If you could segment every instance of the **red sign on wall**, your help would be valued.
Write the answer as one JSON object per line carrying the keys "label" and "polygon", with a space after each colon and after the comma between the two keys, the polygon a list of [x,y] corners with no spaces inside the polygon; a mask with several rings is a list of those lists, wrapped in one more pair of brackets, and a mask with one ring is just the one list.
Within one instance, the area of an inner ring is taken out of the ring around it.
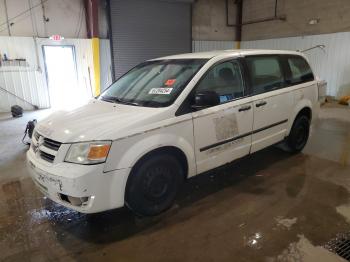
{"label": "red sign on wall", "polygon": [[49,38],[52,40],[56,41],[60,41],[64,39],[65,38],[59,35],[53,35]]}

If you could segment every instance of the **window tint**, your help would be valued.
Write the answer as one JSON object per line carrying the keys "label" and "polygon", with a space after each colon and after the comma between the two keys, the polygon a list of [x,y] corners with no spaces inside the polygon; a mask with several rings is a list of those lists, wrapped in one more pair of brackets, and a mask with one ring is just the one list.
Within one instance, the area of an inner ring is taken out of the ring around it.
{"label": "window tint", "polygon": [[296,56],[292,57],[288,57],[287,59],[291,72],[291,76],[289,80],[290,84],[297,84],[315,80],[314,79],[314,77],[310,67],[304,58],[299,56]]}
{"label": "window tint", "polygon": [[223,103],[235,99],[242,97],[244,94],[244,86],[240,66],[237,61],[228,61],[215,66],[209,70],[205,76],[199,83],[196,89],[196,92],[205,91],[214,91],[218,94],[220,98],[220,102]]}
{"label": "window tint", "polygon": [[277,56],[252,56],[246,58],[248,69],[250,73],[253,92],[253,94],[258,94],[278,89],[284,87],[284,79],[280,64]]}

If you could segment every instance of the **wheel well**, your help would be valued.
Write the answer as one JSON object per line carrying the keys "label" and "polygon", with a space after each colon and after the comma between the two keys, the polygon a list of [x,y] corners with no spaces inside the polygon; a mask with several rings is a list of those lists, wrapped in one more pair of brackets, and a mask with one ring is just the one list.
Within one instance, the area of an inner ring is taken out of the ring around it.
{"label": "wheel well", "polygon": [[157,154],[169,154],[175,157],[180,163],[183,169],[184,173],[184,179],[186,179],[188,175],[188,164],[186,155],[183,152],[183,151],[176,147],[170,146],[166,146],[164,147],[158,148],[151,151],[146,154],[139,159],[136,163],[133,168],[134,168],[139,164],[144,161],[145,161],[149,158]]}
{"label": "wheel well", "polygon": [[299,118],[298,117],[303,115],[307,117],[311,120],[312,118],[312,112],[310,108],[309,107],[305,107],[301,110],[300,110],[295,119]]}

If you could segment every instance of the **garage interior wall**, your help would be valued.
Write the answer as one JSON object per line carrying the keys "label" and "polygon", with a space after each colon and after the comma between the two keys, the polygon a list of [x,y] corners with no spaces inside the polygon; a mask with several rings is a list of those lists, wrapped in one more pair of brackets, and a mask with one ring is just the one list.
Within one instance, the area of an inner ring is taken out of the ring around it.
{"label": "garage interior wall", "polygon": [[[26,36],[47,37],[53,34],[60,34],[67,38],[86,38],[87,33],[86,29],[84,5],[82,0],[59,1],[55,0],[5,0],[0,0],[0,35],[5,36]],[[6,23],[6,15],[10,20],[10,26],[8,27]],[[24,12],[26,12],[22,15],[19,15]]]}
{"label": "garage interior wall", "polygon": [[[337,98],[344,95],[350,95],[350,33],[345,31],[350,31],[350,4],[348,0],[336,0],[332,1],[326,0],[276,0],[243,0],[243,20],[241,48],[300,50],[322,44],[326,46],[325,51],[313,50],[306,53],[317,75],[328,82],[327,94]],[[225,0],[199,0],[194,4],[193,35],[193,52],[213,50],[234,49],[234,27],[227,28]],[[236,17],[235,5],[233,0],[228,0],[228,24],[234,24]],[[266,19],[271,21],[258,22]],[[276,20],[275,17],[275,6],[276,8]],[[211,15],[206,17],[206,13]]]}
{"label": "garage interior wall", "polygon": [[315,73],[318,76],[322,79],[326,80],[328,84],[327,89],[327,95],[338,98],[344,95],[350,95],[350,32],[343,32],[345,33],[340,33],[316,35],[301,37],[294,37],[252,41],[248,41],[242,42],[242,48],[253,49],[271,49],[294,50],[303,50],[318,45],[325,45],[324,51],[320,49],[314,49],[304,53],[306,54]]}
{"label": "garage interior wall", "polygon": [[[50,107],[50,102],[45,72],[45,68],[42,47],[44,45],[71,45],[75,46],[78,84],[83,88],[90,92],[94,84],[93,73],[92,50],[91,39],[65,39],[59,42],[56,42],[47,38],[19,37],[0,37],[0,51],[10,59],[14,59],[25,58],[26,62],[3,64],[0,68],[0,87],[33,104],[39,106],[39,108],[46,108]],[[109,46],[109,40],[101,40],[101,85],[104,89],[110,84],[111,80],[110,67],[111,69],[111,62],[108,55],[110,53]],[[0,90],[0,112],[6,112],[10,111],[10,107],[15,104],[22,106],[26,110],[32,110],[33,107],[25,103],[6,92]]]}
{"label": "garage interior wall", "polygon": [[113,60],[115,73],[115,77],[117,78],[139,63],[146,60],[163,56],[181,53],[191,52],[191,1],[170,0],[166,1],[156,0],[110,0],[110,7],[111,27]]}

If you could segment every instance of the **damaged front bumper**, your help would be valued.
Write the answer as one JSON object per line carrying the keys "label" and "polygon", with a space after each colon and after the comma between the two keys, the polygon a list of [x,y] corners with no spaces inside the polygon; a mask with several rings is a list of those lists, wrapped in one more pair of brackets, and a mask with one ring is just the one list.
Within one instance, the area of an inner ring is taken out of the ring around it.
{"label": "damaged front bumper", "polygon": [[127,178],[130,171],[130,168],[107,172],[103,172],[104,164],[94,165],[81,165],[63,162],[56,164],[46,164],[35,156],[32,150],[27,151],[27,168],[34,182],[40,191],[46,196],[52,200],[62,205],[83,213],[94,213],[124,206],[124,197]]}

